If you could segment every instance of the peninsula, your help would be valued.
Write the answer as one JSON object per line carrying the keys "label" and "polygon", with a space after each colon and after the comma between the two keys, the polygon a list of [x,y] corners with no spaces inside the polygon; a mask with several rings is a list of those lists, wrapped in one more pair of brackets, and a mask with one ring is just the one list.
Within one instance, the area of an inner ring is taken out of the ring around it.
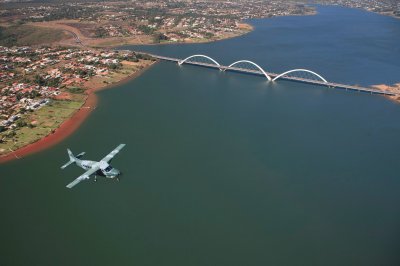
{"label": "peninsula", "polygon": [[283,2],[276,0],[265,1],[259,0],[243,1],[210,1],[160,0],[151,2],[142,0],[132,2],[122,1],[95,1],[91,2],[79,0],[71,1],[0,1],[2,8],[0,12],[0,96],[0,162],[8,161],[53,145],[73,132],[96,106],[95,92],[136,76],[154,63],[155,59],[145,55],[132,52],[108,50],[119,45],[130,44],[180,43],[209,42],[239,36],[250,32],[253,28],[244,21],[248,19],[295,15],[315,15],[315,8],[293,1]]}

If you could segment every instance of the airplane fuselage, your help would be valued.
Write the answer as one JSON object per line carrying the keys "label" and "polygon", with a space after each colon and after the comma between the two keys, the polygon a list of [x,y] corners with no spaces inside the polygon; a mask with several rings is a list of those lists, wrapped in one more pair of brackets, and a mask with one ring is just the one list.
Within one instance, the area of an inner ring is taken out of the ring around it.
{"label": "airplane fuselage", "polygon": [[78,166],[86,171],[94,167],[99,166],[100,168],[97,172],[96,170],[96,175],[103,176],[109,178],[113,178],[119,175],[120,171],[114,168],[110,165],[107,163],[103,162],[99,162],[88,160],[76,160],[76,163]]}
{"label": "airplane fuselage", "polygon": [[85,160],[76,160],[76,164],[80,167],[85,170],[88,170],[92,168],[95,164],[97,164],[99,163],[95,161]]}

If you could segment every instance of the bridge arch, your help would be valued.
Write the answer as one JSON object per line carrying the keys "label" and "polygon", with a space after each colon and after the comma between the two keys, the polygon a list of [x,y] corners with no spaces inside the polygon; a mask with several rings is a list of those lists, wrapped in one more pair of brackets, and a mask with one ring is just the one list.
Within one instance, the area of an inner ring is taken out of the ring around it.
{"label": "bridge arch", "polygon": [[310,73],[316,76],[320,79],[326,83],[328,83],[328,81],[320,75],[318,73],[305,69],[292,69],[294,70],[290,70],[280,74],[273,79],[272,81],[276,81],[277,80],[283,76],[284,76],[290,73],[295,72],[305,72]]}
{"label": "bridge arch", "polygon": [[253,65],[258,68],[269,81],[271,81],[272,80],[270,76],[265,72],[263,68],[262,68],[257,64],[251,61],[247,60],[241,60],[237,61],[228,66],[224,71],[227,70],[232,69],[230,68],[237,64],[242,63],[248,63]]}
{"label": "bridge arch", "polygon": [[179,65],[181,65],[187,61],[188,60],[195,57],[200,57],[208,59],[218,66],[219,67],[221,66],[217,61],[210,57],[205,55],[197,54],[195,55],[193,55],[186,58],[178,62]]}

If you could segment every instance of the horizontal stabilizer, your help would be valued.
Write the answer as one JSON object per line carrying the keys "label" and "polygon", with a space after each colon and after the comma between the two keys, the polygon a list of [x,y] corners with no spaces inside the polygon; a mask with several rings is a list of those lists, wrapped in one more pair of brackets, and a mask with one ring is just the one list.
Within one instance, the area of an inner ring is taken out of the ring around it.
{"label": "horizontal stabilizer", "polygon": [[79,159],[84,156],[82,155],[85,155],[85,152],[83,152],[75,156],[75,157]]}
{"label": "horizontal stabilizer", "polygon": [[73,163],[74,163],[74,161],[70,161],[68,162],[62,166],[61,165],[61,169],[65,169],[65,168]]}

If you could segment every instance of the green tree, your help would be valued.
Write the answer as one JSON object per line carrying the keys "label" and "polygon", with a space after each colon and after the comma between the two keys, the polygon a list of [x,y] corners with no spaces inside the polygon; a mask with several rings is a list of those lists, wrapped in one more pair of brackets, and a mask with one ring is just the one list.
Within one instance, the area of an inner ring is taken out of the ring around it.
{"label": "green tree", "polygon": [[27,122],[23,119],[19,119],[18,121],[17,119],[16,126],[19,127],[23,127],[27,125]]}
{"label": "green tree", "polygon": [[153,34],[153,39],[155,43],[160,43],[162,41],[168,40],[168,37],[162,33],[158,32],[157,32]]}

